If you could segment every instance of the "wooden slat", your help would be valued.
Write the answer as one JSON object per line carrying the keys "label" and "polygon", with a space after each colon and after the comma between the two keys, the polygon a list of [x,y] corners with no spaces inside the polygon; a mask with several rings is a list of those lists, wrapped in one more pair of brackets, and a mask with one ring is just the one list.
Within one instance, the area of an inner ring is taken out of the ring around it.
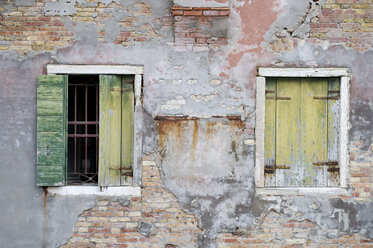
{"label": "wooden slat", "polygon": [[[123,90],[122,97],[122,140],[121,144],[122,148],[121,156],[122,154],[121,162],[122,166],[126,169],[127,172],[131,170],[133,166],[133,143],[134,139],[133,134],[134,124],[133,119],[134,121],[134,89],[133,84],[125,84],[125,81],[123,81],[123,87],[122,85]],[[122,172],[121,179],[121,185],[125,185],[132,184],[132,175],[126,175]]]}
{"label": "wooden slat", "polygon": [[99,134],[100,139],[99,144],[99,186],[116,186],[120,185],[120,174],[121,150],[121,92],[117,91],[111,91],[111,88],[121,88],[121,77],[112,75],[100,75],[100,101],[99,103],[100,107],[99,114],[100,117]]}
{"label": "wooden slat", "polygon": [[[264,165],[274,165],[276,162],[276,100],[266,99],[265,102],[265,127],[264,134],[265,132],[264,143],[265,154],[264,157]],[[272,97],[276,97],[276,78],[266,78],[266,97],[270,96]],[[265,173],[265,179],[264,177],[265,182],[264,182],[266,186],[276,186],[275,170],[274,173]]]}
{"label": "wooden slat", "polygon": [[317,96],[327,96],[328,84],[327,79],[323,78],[319,79],[313,78],[311,79],[302,79],[301,84],[301,133],[301,154],[305,154],[301,158],[301,164],[304,169],[304,173],[300,182],[299,186],[312,186],[325,187],[327,182],[326,166],[317,166],[313,165],[313,162],[323,161],[327,161],[327,100],[317,100],[312,97]]}
{"label": "wooden slat", "polygon": [[43,75],[38,77],[37,88],[37,186],[58,186],[65,185],[66,171],[67,128],[67,76],[57,75]]}
{"label": "wooden slat", "polygon": [[[328,161],[339,161],[339,138],[340,116],[340,100],[327,100],[328,107],[327,105],[328,111],[328,142],[327,146],[328,154]],[[327,186],[330,187],[338,187],[340,184],[340,174],[337,170],[336,172],[327,172],[328,177]],[[340,88],[340,82],[339,78],[329,78],[328,91],[338,91]],[[340,95],[337,93],[328,93],[328,96],[335,96]],[[340,164],[336,167],[340,168]]]}
{"label": "wooden slat", "polygon": [[303,168],[299,165],[300,150],[299,148],[300,140],[300,81],[298,78],[277,78],[277,97],[290,97],[292,100],[277,100],[276,111],[277,114],[276,119],[276,164],[290,166],[290,170],[276,169],[276,186],[296,186],[300,184],[301,175],[303,172]]}
{"label": "wooden slat", "polygon": [[40,132],[52,130],[61,130],[63,127],[63,123],[58,116],[37,116],[37,123],[38,123],[37,127],[37,131]]}

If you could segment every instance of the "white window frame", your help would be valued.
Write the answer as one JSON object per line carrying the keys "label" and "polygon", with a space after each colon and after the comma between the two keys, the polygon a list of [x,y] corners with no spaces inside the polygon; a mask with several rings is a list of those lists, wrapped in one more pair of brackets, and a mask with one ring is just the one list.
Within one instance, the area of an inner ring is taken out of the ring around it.
{"label": "white window frame", "polygon": [[[349,121],[350,105],[349,101],[350,75],[347,68],[259,68],[256,80],[256,148],[255,171],[255,175],[256,193],[270,195],[317,194],[340,195],[347,194],[349,160],[348,145],[348,130],[350,126]],[[320,77],[328,78],[331,77],[336,77],[340,78],[340,118],[339,141],[340,187],[337,187],[277,187],[269,187],[264,185],[264,141],[265,119],[265,86],[267,77],[295,77],[299,78]]]}
{"label": "white window frame", "polygon": [[85,75],[89,74],[94,75],[135,75],[134,88],[135,104],[134,123],[135,121],[134,129],[133,160],[133,186],[127,186],[104,187],[100,186],[72,186],[52,187],[48,187],[48,192],[52,194],[65,195],[87,195],[110,196],[140,196],[141,192],[140,186],[142,173],[141,169],[142,139],[142,103],[141,99],[142,89],[142,81],[144,70],[144,66],[122,65],[79,65],[47,64],[47,74],[50,75],[56,74],[71,75]]}

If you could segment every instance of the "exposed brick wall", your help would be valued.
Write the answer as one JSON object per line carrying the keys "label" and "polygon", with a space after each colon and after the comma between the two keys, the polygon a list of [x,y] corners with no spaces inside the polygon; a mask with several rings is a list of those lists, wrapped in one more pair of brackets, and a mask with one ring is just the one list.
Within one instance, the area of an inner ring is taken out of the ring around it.
{"label": "exposed brick wall", "polygon": [[70,239],[63,247],[150,247],[154,248],[177,247],[198,247],[197,242],[197,238],[201,231],[197,226],[197,220],[194,216],[183,211],[181,206],[177,201],[175,197],[162,186],[160,176],[160,172],[154,161],[147,160],[143,162],[143,188],[141,193],[141,197],[133,197],[129,199],[121,198],[102,198],[98,200],[96,206],[83,212],[78,219],[73,235]]}
{"label": "exposed brick wall", "polygon": [[[7,50],[14,49],[21,56],[25,55],[31,51],[52,51],[66,46],[75,40],[74,28],[78,23],[95,24],[97,28],[98,36],[98,40],[103,43],[111,42],[105,30],[105,22],[114,18],[120,25],[120,32],[114,43],[129,46],[139,42],[154,41],[163,37],[156,31],[151,23],[156,22],[159,27],[166,29],[171,28],[172,24],[172,15],[165,10],[165,14],[161,19],[153,20],[152,13],[152,5],[144,3],[135,3],[129,8],[113,2],[108,5],[101,3],[97,0],[91,0],[89,6],[80,6],[78,2],[75,6],[76,13],[67,15],[71,18],[71,25],[56,13],[51,13],[45,12],[45,1],[38,1],[31,7],[14,7],[11,12],[5,12],[0,6],[0,50]],[[117,13],[120,12],[123,17],[118,19],[113,13]]]}
{"label": "exposed brick wall", "polygon": [[352,141],[350,148],[350,164],[351,176],[350,180],[351,182],[351,186],[354,190],[353,195],[355,201],[361,201],[366,202],[373,201],[373,143],[367,151],[363,151],[362,147],[365,145],[362,141]]}
{"label": "exposed brick wall", "polygon": [[[373,13],[373,0],[326,0],[317,16],[310,18],[309,31],[303,39],[307,41],[324,47],[334,45],[342,45],[347,48],[354,49],[360,52],[363,52],[372,49],[373,39],[373,23],[372,19]],[[276,39],[269,44],[273,52],[292,51],[301,43],[300,38],[295,38],[290,34],[286,32],[276,34]],[[310,0],[310,6],[308,10],[309,14],[317,12],[319,8],[318,0]],[[311,6],[317,6],[312,8]]]}
{"label": "exposed brick wall", "polygon": [[352,48],[362,52],[371,48],[371,45],[373,41],[373,25],[372,21],[373,7],[373,2],[370,0],[328,0],[322,7],[322,14],[311,20],[310,29],[311,27],[310,38],[316,38],[324,40],[328,40],[331,44],[342,44],[346,47]]}
{"label": "exposed brick wall", "polygon": [[227,44],[227,37],[224,35],[218,36],[214,36],[214,34],[209,33],[209,29],[211,28],[214,21],[223,17],[228,17],[230,13],[229,8],[189,8],[177,6],[172,7],[172,12],[174,16],[175,38],[175,43],[177,47],[182,48],[184,47],[191,50],[207,50],[209,45],[223,45]]}
{"label": "exposed brick wall", "polygon": [[314,238],[314,234],[320,230],[320,227],[314,223],[308,220],[299,221],[290,219],[272,210],[271,210],[264,219],[259,229],[252,231],[243,230],[239,233],[220,233],[216,239],[217,247],[222,248],[236,248],[240,247],[263,248],[281,247],[286,248],[336,248],[366,248],[373,247],[373,240],[366,239],[360,235],[345,235],[330,239],[323,235],[320,235]]}

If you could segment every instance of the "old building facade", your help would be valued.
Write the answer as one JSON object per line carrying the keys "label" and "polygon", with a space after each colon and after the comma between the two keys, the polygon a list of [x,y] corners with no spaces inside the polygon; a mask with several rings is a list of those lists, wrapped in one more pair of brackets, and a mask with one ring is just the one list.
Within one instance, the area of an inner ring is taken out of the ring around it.
{"label": "old building facade", "polygon": [[0,156],[1,160],[0,227],[0,247],[357,247],[373,247],[373,26],[373,0],[134,0],[2,0],[0,4]]}

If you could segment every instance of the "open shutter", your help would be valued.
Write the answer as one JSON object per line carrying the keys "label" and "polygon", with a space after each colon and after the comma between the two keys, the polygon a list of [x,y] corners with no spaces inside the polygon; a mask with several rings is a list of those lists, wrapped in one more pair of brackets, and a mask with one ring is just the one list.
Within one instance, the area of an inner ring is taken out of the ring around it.
{"label": "open shutter", "polygon": [[42,75],[38,77],[37,84],[37,186],[58,186],[65,185],[66,172],[67,130],[67,76],[59,75]]}
{"label": "open shutter", "polygon": [[132,175],[133,123],[133,84],[123,84],[121,76],[107,75],[100,75],[100,116],[99,135],[100,139],[99,144],[99,186],[118,186],[128,184]]}

